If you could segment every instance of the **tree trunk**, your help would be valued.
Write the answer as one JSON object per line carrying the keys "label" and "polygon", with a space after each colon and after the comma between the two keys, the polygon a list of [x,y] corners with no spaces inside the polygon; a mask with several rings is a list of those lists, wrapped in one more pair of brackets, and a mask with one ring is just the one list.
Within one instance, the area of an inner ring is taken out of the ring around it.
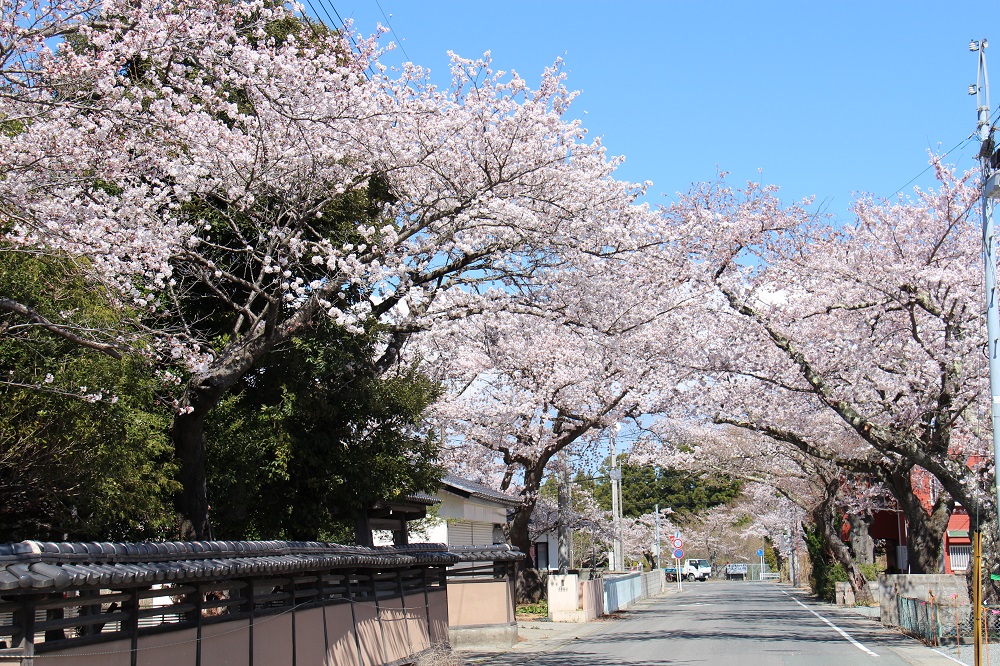
{"label": "tree trunk", "polygon": [[206,445],[205,430],[205,417],[240,377],[241,373],[235,376],[219,377],[211,375],[196,382],[194,378],[189,382],[181,401],[181,413],[189,406],[193,412],[175,414],[171,431],[176,456],[180,463],[179,478],[182,488],[175,501],[177,509],[182,519],[181,537],[187,539],[213,539],[210,521],[205,458]]}
{"label": "tree trunk", "polygon": [[841,538],[835,516],[840,515],[835,512],[837,495],[839,487],[839,480],[835,478],[826,481],[826,495],[813,514],[815,523],[832,555],[844,568],[857,603],[870,605],[874,601],[866,579]]}
{"label": "tree trunk", "polygon": [[892,471],[888,482],[909,525],[908,548],[908,562],[912,573],[930,574],[939,573],[943,543],[942,537],[946,529],[955,504],[954,499],[946,492],[940,493],[930,513],[914,493],[912,483],[913,463],[903,462]]}
{"label": "tree trunk", "polygon": [[529,504],[525,504],[518,507],[511,522],[509,534],[512,547],[517,548],[527,556],[523,563],[526,568],[534,568],[535,564],[533,560],[529,530],[530,518],[535,506],[535,502],[533,501]]}
{"label": "tree trunk", "polygon": [[176,508],[182,519],[182,538],[212,539],[209,511],[205,457],[205,418],[231,388],[277,343],[292,332],[293,328],[286,328],[283,336],[273,335],[246,339],[240,344],[223,350],[216,361],[206,372],[189,378],[172,423],[171,434],[180,468],[179,479],[182,489],[175,499]]}
{"label": "tree trunk", "polygon": [[[515,461],[524,471],[523,487],[521,493],[522,504],[517,508],[510,526],[510,543],[526,554],[527,558],[525,562],[526,567],[536,566],[531,556],[531,542],[529,530],[531,516],[536,505],[546,466],[553,456],[573,440],[569,439],[564,442],[560,441],[554,446],[544,449],[537,459],[532,460],[525,458],[520,458]],[[507,490],[505,482],[499,490]]]}
{"label": "tree trunk", "polygon": [[180,538],[185,539],[211,539],[205,458],[204,414],[200,410],[191,414],[175,416],[172,427],[172,437],[175,449],[175,454],[180,463],[178,478],[182,488],[175,499],[175,506],[181,518]]}
{"label": "tree trunk", "polygon": [[854,558],[859,564],[874,564],[874,542],[869,532],[873,518],[873,514],[870,509],[866,509],[862,512],[849,512],[847,517],[850,527],[850,543]]}

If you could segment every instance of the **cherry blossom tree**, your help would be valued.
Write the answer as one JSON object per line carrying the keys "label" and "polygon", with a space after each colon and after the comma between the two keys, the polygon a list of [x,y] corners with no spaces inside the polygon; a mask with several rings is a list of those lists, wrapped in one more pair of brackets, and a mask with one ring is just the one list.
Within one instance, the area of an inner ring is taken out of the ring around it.
{"label": "cherry blossom tree", "polygon": [[[668,297],[658,293],[659,279],[649,279],[641,241],[628,251],[609,252],[538,273],[540,287],[507,295],[511,303],[505,309],[464,319],[420,337],[414,350],[438,371],[449,391],[435,410],[435,417],[447,425],[454,448],[445,463],[505,490],[516,489],[524,499],[512,522],[511,542],[526,552],[530,546],[529,525],[541,485],[557,454],[571,446],[576,456],[591,453],[615,423],[658,412],[662,398],[680,380],[670,375],[675,366],[664,362],[670,355],[680,328],[670,323],[690,295],[678,284]],[[641,237],[638,231],[630,236],[633,242]]]}
{"label": "cherry blossom tree", "polygon": [[[687,361],[703,376],[682,410],[686,417],[734,426],[766,436],[858,478],[866,478],[892,491],[913,525],[915,565],[931,571],[936,566],[941,534],[955,500],[983,516],[991,502],[986,478],[976,464],[988,443],[979,438],[986,371],[983,353],[978,223],[970,213],[977,195],[970,173],[960,177],[936,161],[938,189],[918,192],[912,200],[881,202],[862,197],[854,205],[855,221],[841,227],[816,218],[800,205],[782,206],[774,190],[753,184],[739,194],[723,184],[702,187],[683,197],[664,214],[688,233],[689,248],[697,256],[706,296],[706,328]],[[912,478],[919,467],[933,474],[945,489],[932,507],[923,507],[912,491]]]}
{"label": "cherry blossom tree", "polygon": [[[615,160],[566,114],[574,95],[565,88],[559,64],[545,71],[536,90],[517,75],[493,70],[490,61],[453,58],[451,87],[439,89],[413,64],[394,75],[378,64],[378,42],[345,32],[331,33],[296,16],[292,8],[259,1],[222,4],[200,0],[160,2],[108,0],[82,21],[87,5],[52,5],[56,19],[42,21],[33,33],[16,27],[24,13],[4,14],[4,63],[25,63],[29,71],[7,73],[0,145],[0,205],[5,243],[25,252],[48,252],[76,259],[96,285],[138,313],[127,331],[81,330],[68,312],[53,320],[14,302],[0,305],[48,329],[113,355],[139,350],[168,365],[181,378],[172,430],[184,487],[179,507],[200,537],[209,532],[204,471],[204,423],[215,404],[269,352],[325,316],[352,332],[380,325],[387,335],[379,367],[388,368],[411,333],[494,306],[489,287],[533,284],[538,272],[576,251],[616,247],[649,212],[632,204],[644,187],[614,180]],[[59,33],[62,24],[75,33],[53,51],[43,37]]]}
{"label": "cherry blossom tree", "polygon": [[588,489],[577,484],[571,484],[570,500],[561,517],[557,499],[553,494],[556,483],[554,477],[549,477],[541,489],[529,523],[529,537],[533,543],[541,537],[555,534],[562,520],[572,535],[571,566],[580,567],[589,561],[591,567],[596,567],[610,549],[614,539],[613,522],[609,512],[602,510],[593,495]]}

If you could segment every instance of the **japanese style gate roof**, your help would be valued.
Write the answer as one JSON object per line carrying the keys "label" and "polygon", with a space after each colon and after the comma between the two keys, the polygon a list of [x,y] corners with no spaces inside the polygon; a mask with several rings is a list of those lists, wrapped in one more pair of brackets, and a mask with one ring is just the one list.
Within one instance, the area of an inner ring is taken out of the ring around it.
{"label": "japanese style gate roof", "polygon": [[[433,565],[448,566],[472,554],[451,554],[443,544],[417,544],[381,547],[354,547],[322,542],[255,541],[205,541],[129,543],[93,542],[85,543],[24,541],[17,543],[0,544],[0,592],[41,592],[81,586],[123,587],[145,585],[168,581],[200,580],[220,577],[277,575],[329,569],[360,568],[396,568]],[[500,547],[499,558],[510,558]]]}

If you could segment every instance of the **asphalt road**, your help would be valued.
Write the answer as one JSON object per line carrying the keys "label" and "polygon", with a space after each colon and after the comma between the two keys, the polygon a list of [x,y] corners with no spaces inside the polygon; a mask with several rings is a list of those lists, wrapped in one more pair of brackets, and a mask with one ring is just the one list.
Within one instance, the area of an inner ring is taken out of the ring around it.
{"label": "asphalt road", "polygon": [[874,622],[846,612],[811,604],[807,596],[786,586],[764,583],[712,581],[705,583],[684,583],[684,592],[641,603],[620,618],[596,623],[600,626],[582,636],[530,655],[511,655],[486,663],[549,666],[607,666],[629,664],[640,666],[698,664],[764,666],[780,665],[845,666],[856,664],[945,666],[956,663],[914,640],[886,630]]}

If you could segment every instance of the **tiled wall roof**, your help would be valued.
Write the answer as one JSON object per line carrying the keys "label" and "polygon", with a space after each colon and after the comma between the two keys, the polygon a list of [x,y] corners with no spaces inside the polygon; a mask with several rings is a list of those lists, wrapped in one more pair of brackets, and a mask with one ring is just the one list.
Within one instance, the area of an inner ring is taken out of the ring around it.
{"label": "tiled wall roof", "polygon": [[130,543],[94,542],[85,543],[24,541],[19,543],[0,544],[0,592],[50,591],[82,586],[125,587],[175,581],[200,580],[226,577],[267,576],[328,569],[360,567],[383,568],[436,565],[448,566],[460,561],[515,561],[524,557],[520,552],[507,546],[459,548],[450,553],[444,544],[419,544],[367,548],[317,542],[260,541],[203,541]]}

